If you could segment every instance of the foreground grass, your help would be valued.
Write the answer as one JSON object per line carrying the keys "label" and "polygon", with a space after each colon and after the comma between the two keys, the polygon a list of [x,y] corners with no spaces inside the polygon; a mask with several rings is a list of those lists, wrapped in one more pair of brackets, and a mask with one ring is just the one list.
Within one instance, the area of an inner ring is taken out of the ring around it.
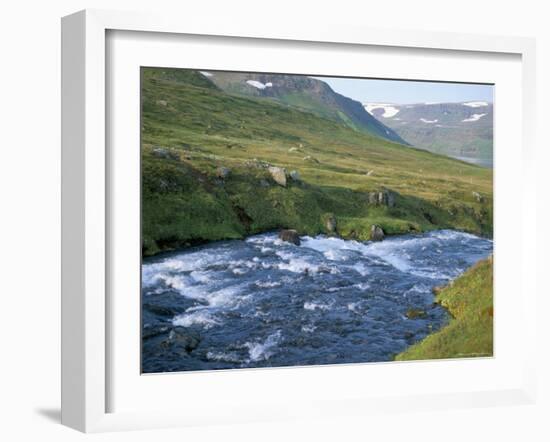
{"label": "foreground grass", "polygon": [[[231,239],[278,228],[294,228],[301,234],[327,233],[325,220],[332,215],[337,219],[337,234],[345,238],[368,239],[372,224],[380,225],[387,235],[450,228],[492,236],[492,171],[424,151],[389,142],[307,112],[266,99],[240,97],[223,92],[195,71],[144,68],[142,72],[142,251],[144,256],[212,240]],[[265,167],[266,163],[299,172],[301,179],[282,187],[274,183]],[[396,194],[394,207],[369,203],[367,193],[387,189]],[[232,171],[225,179],[216,177],[218,167],[227,167]],[[159,147],[171,153],[169,157],[154,155]]]}
{"label": "foreground grass", "polygon": [[430,335],[404,352],[396,356],[395,360],[420,360],[488,356],[492,356],[493,352],[493,266],[492,257],[478,263],[446,287],[436,290],[436,301],[446,308],[452,316],[450,323],[439,331]]}

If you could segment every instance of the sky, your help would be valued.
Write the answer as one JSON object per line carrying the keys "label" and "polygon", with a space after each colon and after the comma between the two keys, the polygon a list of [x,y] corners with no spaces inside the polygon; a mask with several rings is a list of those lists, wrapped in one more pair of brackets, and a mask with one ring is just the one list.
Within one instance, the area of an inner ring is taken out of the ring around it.
{"label": "sky", "polygon": [[493,102],[493,85],[454,83],[389,80],[360,79],[325,77],[315,77],[328,83],[334,91],[360,102],[374,102],[398,104],[426,103],[433,102],[437,103],[448,102],[485,101]]}

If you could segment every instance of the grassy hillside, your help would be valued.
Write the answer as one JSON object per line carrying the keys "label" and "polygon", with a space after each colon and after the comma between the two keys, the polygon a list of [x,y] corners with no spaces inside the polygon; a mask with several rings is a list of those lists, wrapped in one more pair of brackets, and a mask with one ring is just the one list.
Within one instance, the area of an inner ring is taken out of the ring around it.
{"label": "grassy hillside", "polygon": [[[336,217],[338,235],[368,240],[371,224],[379,224],[388,235],[440,228],[454,228],[487,235],[492,235],[492,174],[490,170],[390,142],[352,129],[343,124],[263,98],[243,97],[225,93],[196,71],[142,68],[142,234],[144,255],[211,240],[242,237],[249,234],[283,227],[298,229],[300,233],[315,234],[326,231],[325,220],[332,215]],[[299,171],[300,181],[289,180],[287,187],[276,185],[266,168],[267,164]],[[387,189],[395,195],[395,205],[390,207],[369,202],[369,192]],[[218,177],[220,166],[231,171],[225,178]]]}
{"label": "grassy hillside", "polygon": [[395,360],[413,360],[489,356],[493,355],[493,267],[492,258],[481,261],[458,278],[449,285],[436,291],[436,301],[446,308],[452,316],[450,323],[442,329],[409,348],[397,356]]}
{"label": "grassy hillside", "polygon": [[389,128],[365,111],[361,103],[350,98],[337,93],[324,81],[304,75],[263,74],[253,73],[223,72],[217,71],[208,73],[212,81],[224,91],[234,94],[249,97],[261,97],[274,100],[337,122],[353,129],[403,144],[407,144],[394,130]]}

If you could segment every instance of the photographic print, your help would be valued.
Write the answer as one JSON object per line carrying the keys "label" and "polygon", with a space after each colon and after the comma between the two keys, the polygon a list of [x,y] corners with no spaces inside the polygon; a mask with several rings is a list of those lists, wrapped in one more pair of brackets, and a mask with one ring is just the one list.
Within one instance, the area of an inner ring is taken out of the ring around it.
{"label": "photographic print", "polygon": [[149,373],[482,357],[493,355],[493,84],[478,84],[141,67],[141,361],[142,373]]}

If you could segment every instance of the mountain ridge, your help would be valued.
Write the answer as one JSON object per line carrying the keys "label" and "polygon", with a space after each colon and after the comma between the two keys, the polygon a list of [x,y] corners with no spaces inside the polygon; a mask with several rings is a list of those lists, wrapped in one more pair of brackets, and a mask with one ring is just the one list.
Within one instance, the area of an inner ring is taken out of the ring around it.
{"label": "mountain ridge", "polygon": [[273,99],[285,104],[305,110],[328,119],[342,123],[356,130],[363,131],[400,144],[408,144],[395,131],[384,124],[368,113],[360,102],[352,99],[336,92],[324,81],[303,75],[270,74],[209,71],[200,72],[221,89],[229,93],[239,95]]}
{"label": "mountain ridge", "polygon": [[362,104],[367,112],[390,127],[411,145],[436,153],[467,160],[481,160],[492,164],[493,144],[493,104],[488,101],[472,101],[465,102],[400,104],[367,102]]}

